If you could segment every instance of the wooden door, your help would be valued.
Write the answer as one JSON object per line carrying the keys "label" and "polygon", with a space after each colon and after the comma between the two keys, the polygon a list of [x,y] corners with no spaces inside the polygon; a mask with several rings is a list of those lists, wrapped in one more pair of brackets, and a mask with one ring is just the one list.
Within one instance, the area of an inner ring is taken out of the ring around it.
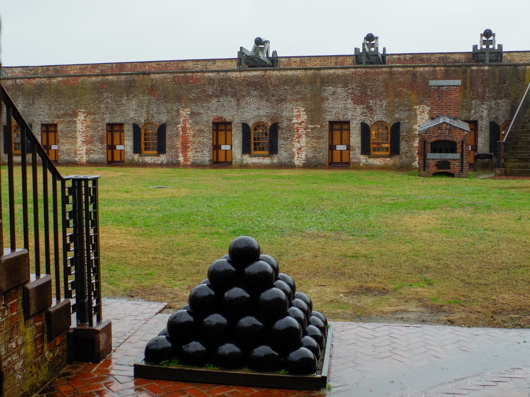
{"label": "wooden door", "polygon": [[511,121],[505,121],[500,127],[500,135],[499,139],[500,141],[504,141],[504,139],[509,128],[511,123]]}
{"label": "wooden door", "polygon": [[328,161],[330,166],[350,166],[350,122],[329,122],[329,150]]}
{"label": "wooden door", "polygon": [[470,130],[469,137],[469,146],[470,150],[469,155],[469,165],[473,167],[475,160],[475,153],[477,152],[478,144],[478,122],[476,121],[469,121],[465,120],[469,125]]}
{"label": "wooden door", "polygon": [[51,160],[56,163],[58,162],[58,139],[57,124],[41,124],[41,142],[44,149]]}
{"label": "wooden door", "polygon": [[107,164],[123,164],[125,160],[124,131],[124,124],[107,124]]}
{"label": "wooden door", "polygon": [[228,122],[214,122],[213,125],[213,165],[232,165],[232,123]]}

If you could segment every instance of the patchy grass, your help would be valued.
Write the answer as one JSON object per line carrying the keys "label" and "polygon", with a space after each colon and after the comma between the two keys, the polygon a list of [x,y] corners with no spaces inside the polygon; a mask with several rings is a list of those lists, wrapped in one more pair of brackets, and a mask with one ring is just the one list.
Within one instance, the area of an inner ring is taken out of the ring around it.
{"label": "patchy grass", "polygon": [[100,174],[103,292],[107,296],[164,301],[177,308],[184,304],[191,289],[205,278],[209,264],[226,253],[231,240],[240,235],[250,235],[258,240],[264,252],[279,260],[281,270],[294,278],[299,289],[311,295],[315,307],[334,320],[398,321],[429,322],[473,326],[530,327],[530,244],[530,180],[420,178],[414,173],[338,170],[134,168],[60,168],[63,174]]}

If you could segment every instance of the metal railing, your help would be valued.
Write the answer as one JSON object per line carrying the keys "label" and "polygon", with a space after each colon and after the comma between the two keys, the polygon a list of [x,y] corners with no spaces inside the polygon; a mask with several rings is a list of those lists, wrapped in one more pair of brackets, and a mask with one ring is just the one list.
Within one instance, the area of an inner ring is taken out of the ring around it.
{"label": "metal railing", "polygon": [[98,195],[98,176],[62,176],[31,129],[18,110],[4,88],[0,86],[1,104],[3,117],[3,155],[8,167],[2,166],[0,197],[0,216],[3,226],[2,235],[4,252],[23,248],[28,250],[30,254],[31,272],[38,276],[50,273],[53,282],[54,298],[58,302],[64,299],[70,299],[72,304],[72,313],[76,314],[77,325],[85,324],[91,326],[102,320],[101,297]]}
{"label": "metal railing", "polygon": [[529,84],[521,100],[517,109],[514,117],[504,137],[503,141],[499,141],[497,145],[497,165],[499,168],[503,168],[506,154],[509,150],[515,139],[515,135],[522,124],[526,113],[529,107],[530,101],[530,84]]}

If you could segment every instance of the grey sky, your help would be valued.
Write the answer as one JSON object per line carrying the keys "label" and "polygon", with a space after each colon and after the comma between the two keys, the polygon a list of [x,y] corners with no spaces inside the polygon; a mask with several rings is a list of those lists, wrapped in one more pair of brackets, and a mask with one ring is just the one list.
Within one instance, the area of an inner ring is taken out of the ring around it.
{"label": "grey sky", "polygon": [[334,0],[155,0],[0,0],[1,36],[1,59],[4,66],[63,64],[187,59],[235,58],[240,46],[251,49],[255,37],[260,36],[271,41],[271,50],[276,50],[279,56],[353,54],[355,47],[360,47],[364,36],[370,31],[379,37],[380,47],[386,47],[388,53],[431,52],[468,52],[479,41],[480,33],[488,27],[496,33],[497,44],[503,44],[505,51],[530,50],[530,39],[527,32],[530,0],[378,0],[374,1]]}

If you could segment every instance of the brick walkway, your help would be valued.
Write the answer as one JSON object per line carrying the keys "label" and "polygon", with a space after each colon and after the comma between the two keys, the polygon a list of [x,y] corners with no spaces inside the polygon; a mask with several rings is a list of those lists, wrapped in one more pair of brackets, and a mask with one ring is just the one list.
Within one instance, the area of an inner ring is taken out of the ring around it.
{"label": "brick walkway", "polygon": [[498,329],[352,323],[334,323],[334,336],[330,376],[331,390],[322,392],[283,390],[176,382],[133,378],[133,363],[141,361],[146,343],[165,327],[169,313],[161,313],[165,304],[104,299],[104,317],[113,322],[113,353],[100,364],[72,364],[36,396],[225,396],[233,397],[290,396],[389,396],[492,396],[505,397],[530,396],[530,329]]}

